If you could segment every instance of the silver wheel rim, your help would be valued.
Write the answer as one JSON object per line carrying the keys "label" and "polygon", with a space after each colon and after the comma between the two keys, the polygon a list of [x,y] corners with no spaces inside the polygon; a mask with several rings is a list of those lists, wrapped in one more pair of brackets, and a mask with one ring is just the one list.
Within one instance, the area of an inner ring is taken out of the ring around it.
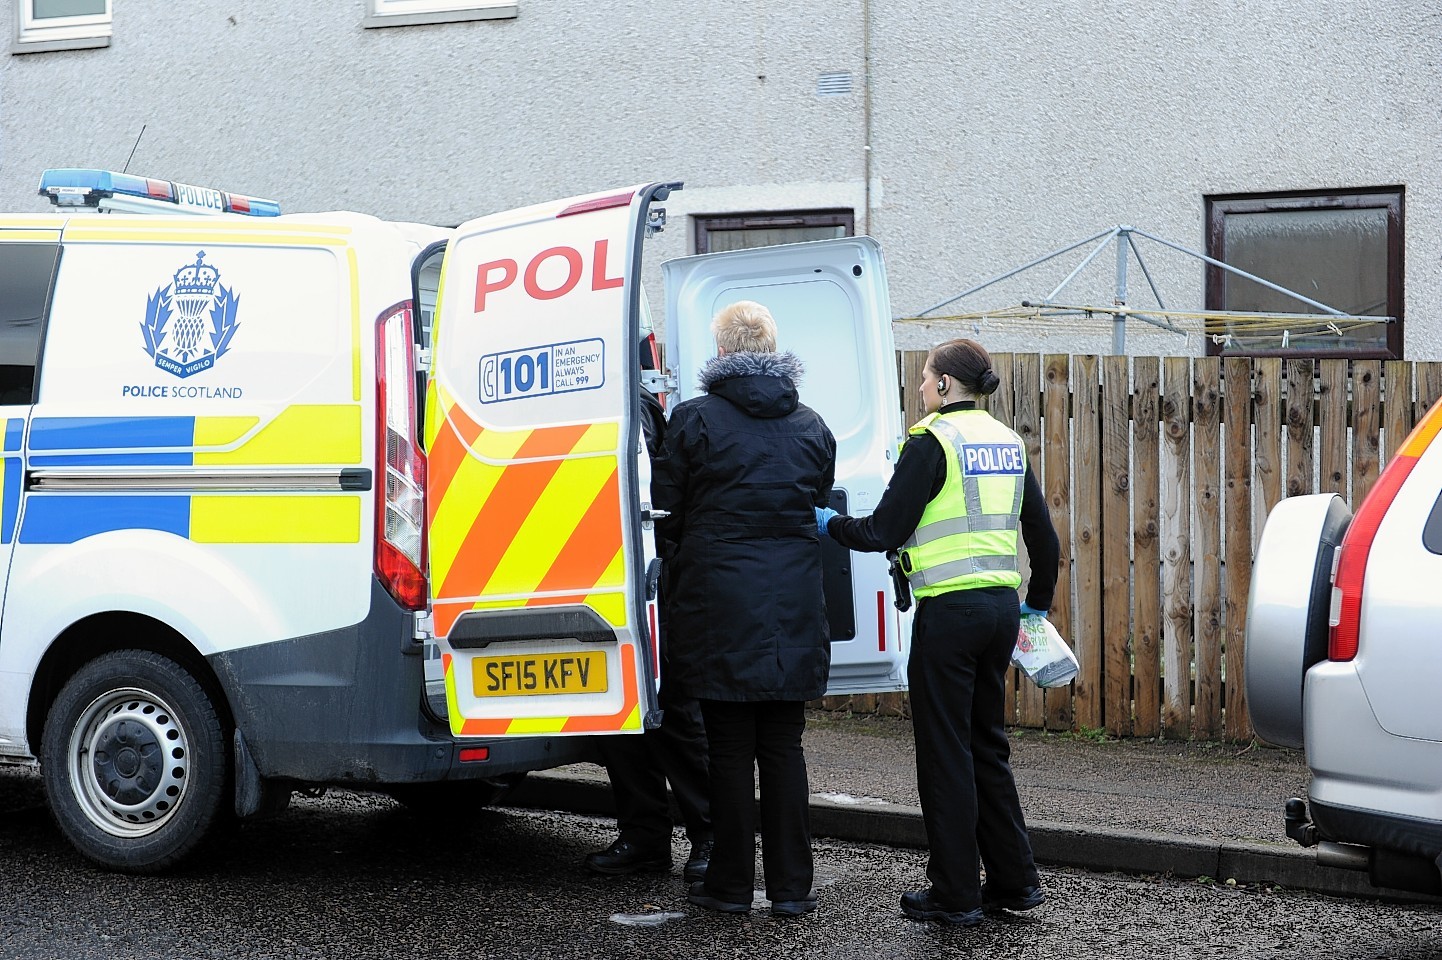
{"label": "silver wheel rim", "polygon": [[87,707],[73,727],[68,749],[70,781],[80,808],[95,825],[113,836],[131,838],[144,836],[159,830],[183,803],[190,774],[190,750],[186,733],[170,704],[152,692],[137,688],[123,688],[106,692]]}

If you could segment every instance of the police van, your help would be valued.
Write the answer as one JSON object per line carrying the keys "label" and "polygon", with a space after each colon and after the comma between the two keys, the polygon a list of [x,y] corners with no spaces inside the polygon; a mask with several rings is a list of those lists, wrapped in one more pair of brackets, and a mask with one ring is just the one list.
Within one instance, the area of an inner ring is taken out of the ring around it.
{"label": "police van", "polygon": [[[881,495],[901,428],[884,268],[874,241],[855,238],[678,259],[664,263],[667,371],[643,371],[638,347],[650,309],[640,283],[646,239],[664,226],[663,200],[681,185],[656,183],[525,208],[442,229],[346,213],[282,215],[274,201],[100,170],[51,170],[41,179],[50,214],[0,217],[0,565],[0,759],[38,763],[58,826],[80,853],[112,869],[153,873],[183,860],[219,822],[277,812],[295,789],[337,784],[390,791],[412,803],[486,804],[523,773],[578,760],[590,734],[637,733],[658,722],[657,559],[637,385],[679,401],[696,392],[695,374],[713,351],[708,322],[718,308],[741,298],[767,303],[779,321],[781,348],[795,351],[809,368],[801,398],[823,415],[838,439],[836,507],[865,515]],[[905,647],[883,559],[824,543],[835,693],[902,689]]]}

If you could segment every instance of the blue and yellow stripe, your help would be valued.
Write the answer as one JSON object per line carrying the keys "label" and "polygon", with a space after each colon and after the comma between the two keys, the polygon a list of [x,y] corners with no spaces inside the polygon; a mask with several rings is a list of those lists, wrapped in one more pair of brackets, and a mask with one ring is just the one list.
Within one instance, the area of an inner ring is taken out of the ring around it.
{"label": "blue and yellow stripe", "polygon": [[[28,465],[33,468],[80,467],[346,466],[362,463],[362,408],[355,404],[293,405],[262,425],[258,417],[34,417],[30,423]],[[72,543],[101,533],[134,529],[156,530],[202,543],[357,543],[362,533],[363,498],[353,493],[221,493],[55,492],[35,491],[27,498],[18,538],[21,543],[50,544]],[[0,490],[0,542],[14,540],[23,476],[24,420],[16,418],[6,422],[3,486]]]}

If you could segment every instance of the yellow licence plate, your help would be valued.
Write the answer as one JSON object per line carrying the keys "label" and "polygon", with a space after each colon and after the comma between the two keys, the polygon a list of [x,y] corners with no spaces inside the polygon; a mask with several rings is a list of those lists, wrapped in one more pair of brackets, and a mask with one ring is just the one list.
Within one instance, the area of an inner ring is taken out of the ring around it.
{"label": "yellow licence plate", "polygon": [[607,688],[606,655],[603,651],[483,657],[472,660],[474,696],[481,697],[527,695],[547,695],[606,692]]}

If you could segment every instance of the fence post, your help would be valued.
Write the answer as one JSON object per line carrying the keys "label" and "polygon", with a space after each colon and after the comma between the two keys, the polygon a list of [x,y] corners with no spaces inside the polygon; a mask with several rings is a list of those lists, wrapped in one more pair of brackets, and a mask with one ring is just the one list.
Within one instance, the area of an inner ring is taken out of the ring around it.
{"label": "fence post", "polygon": [[1249,741],[1253,735],[1246,700],[1245,677],[1245,622],[1252,561],[1252,415],[1251,364],[1249,358],[1229,357],[1224,360],[1223,373],[1225,443],[1223,449],[1224,504],[1225,629],[1224,642],[1225,736],[1232,741]]}
{"label": "fence post", "polygon": [[1221,505],[1220,362],[1217,356],[1193,359],[1192,409],[1194,453],[1193,482],[1195,515],[1191,554],[1195,594],[1193,629],[1195,648],[1193,737],[1212,740],[1220,737],[1222,716],[1221,633],[1222,600],[1220,559],[1221,549]]}
{"label": "fence post", "polygon": [[1376,481],[1380,469],[1381,433],[1381,363],[1375,360],[1354,362],[1352,366],[1351,392],[1352,396],[1352,457],[1351,502],[1354,507],[1360,504]]}
{"label": "fence post", "polygon": [[1080,727],[1100,729],[1102,721],[1102,661],[1101,585],[1100,460],[1093,452],[1100,449],[1098,397],[1098,358],[1094,356],[1074,357],[1073,410],[1074,449],[1075,488],[1073,505],[1074,569],[1077,602],[1073,624],[1073,634],[1080,670],[1075,686],[1075,722]]}
{"label": "fence post", "polygon": [[1286,364],[1286,497],[1312,493],[1315,488],[1313,481],[1314,410],[1314,361],[1310,358],[1289,359]]}
{"label": "fence post", "polygon": [[1254,365],[1256,492],[1261,498],[1254,497],[1254,502],[1260,509],[1253,512],[1254,519],[1252,551],[1254,553],[1265,521],[1271,510],[1282,497],[1281,362],[1280,358],[1261,358]]}
{"label": "fence post", "polygon": [[1101,527],[1102,539],[1102,642],[1104,653],[1103,714],[1107,733],[1126,737],[1132,733],[1132,684],[1130,618],[1130,429],[1128,358],[1123,355],[1105,357],[1102,362]]}
{"label": "fence post", "polygon": [[[1050,354],[1045,357],[1043,419],[1046,440],[1043,450],[1044,469],[1042,480],[1052,521],[1062,546],[1056,590],[1049,618],[1062,636],[1074,642],[1071,591],[1073,561],[1071,552],[1072,464],[1072,439],[1070,415],[1069,356],[1064,354]],[[1071,730],[1074,721],[1073,686],[1045,691],[1046,727],[1051,730]]]}
{"label": "fence post", "polygon": [[[1040,358],[1037,353],[1015,354],[1013,361],[1015,428],[1026,447],[1027,461],[1040,480],[1042,475],[1040,401]],[[1018,678],[1019,722],[1022,726],[1039,728],[1045,724],[1045,708],[1044,693],[1039,687],[1023,678]]]}
{"label": "fence post", "polygon": [[1192,606],[1191,581],[1190,359],[1174,356],[1163,360],[1164,383],[1161,409],[1164,427],[1161,466],[1163,536],[1162,550],[1166,628],[1163,647],[1164,689],[1162,732],[1167,738],[1184,739],[1191,737]]}
{"label": "fence post", "polygon": [[1132,483],[1134,523],[1133,544],[1133,659],[1134,733],[1138,736],[1156,737],[1160,731],[1161,562],[1160,551],[1159,458],[1160,363],[1157,357],[1138,357],[1133,360],[1133,462]]}

